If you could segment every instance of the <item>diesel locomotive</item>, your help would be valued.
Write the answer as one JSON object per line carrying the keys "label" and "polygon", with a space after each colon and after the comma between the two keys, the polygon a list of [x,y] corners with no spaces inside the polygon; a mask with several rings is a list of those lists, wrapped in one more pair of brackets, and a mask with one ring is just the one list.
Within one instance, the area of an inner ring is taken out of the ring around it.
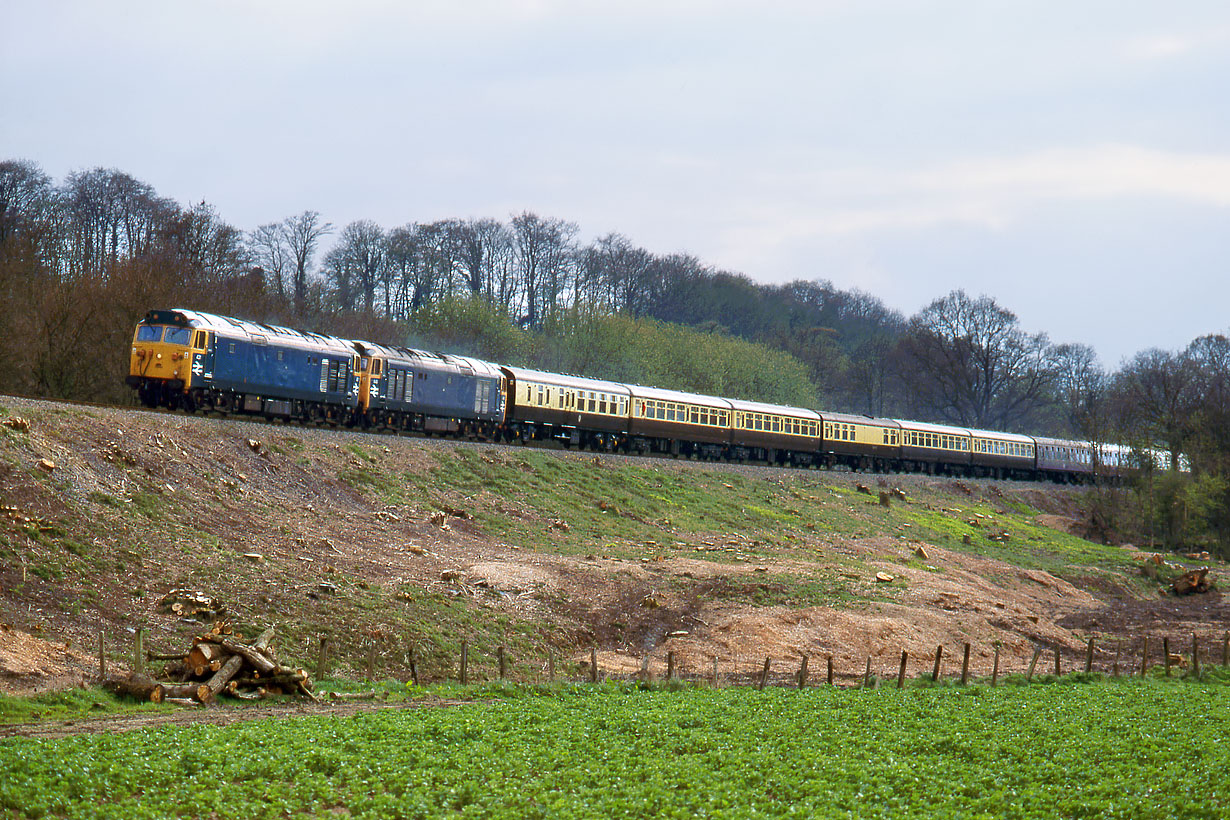
{"label": "diesel locomotive", "polygon": [[893,419],[812,410],[633,385],[496,364],[475,359],[317,334],[183,309],[151,310],[135,328],[127,380],[145,406],[384,431],[453,435],[497,442],[553,440],[565,446],[628,453],[657,453],[697,459],[751,461],[781,466],[834,468],[1082,483],[1098,477],[1114,481],[1139,470],[1145,462],[1168,468],[1168,455],[1154,450],[1141,454],[1124,447]]}

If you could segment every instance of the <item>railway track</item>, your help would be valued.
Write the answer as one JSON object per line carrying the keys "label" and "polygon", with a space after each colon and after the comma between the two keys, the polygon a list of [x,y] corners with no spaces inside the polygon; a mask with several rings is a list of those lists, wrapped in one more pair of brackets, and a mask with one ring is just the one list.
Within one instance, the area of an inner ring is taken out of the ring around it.
{"label": "railway track", "polygon": [[958,480],[970,486],[988,486],[1006,481],[1014,486],[1056,487],[1052,482],[995,479],[913,473],[858,471],[839,465],[830,469],[786,467],[751,461],[741,462],[703,460],[659,454],[628,454],[597,450],[583,450],[567,447],[557,442],[537,440],[527,443],[522,442],[508,443],[458,437],[452,435],[397,431],[369,431],[343,426],[294,424],[254,415],[187,414],[159,408],[11,394],[2,394],[0,405],[8,402],[109,411],[119,414],[131,414],[197,423],[225,423],[250,432],[249,438],[256,438],[261,430],[294,431],[297,437],[336,437],[361,441],[380,440],[398,440],[413,441],[432,448],[474,447],[495,448],[501,451],[518,451],[527,449],[596,458],[611,462],[648,466],[677,465],[752,476],[814,474],[844,475],[849,477],[890,478],[895,482],[910,482],[920,480]]}

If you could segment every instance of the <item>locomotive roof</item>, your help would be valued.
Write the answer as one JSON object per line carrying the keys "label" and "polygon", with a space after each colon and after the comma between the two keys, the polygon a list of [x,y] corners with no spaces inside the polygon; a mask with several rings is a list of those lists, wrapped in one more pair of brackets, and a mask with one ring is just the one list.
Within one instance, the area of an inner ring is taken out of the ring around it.
{"label": "locomotive roof", "polygon": [[167,324],[206,330],[230,337],[238,336],[252,342],[273,342],[287,346],[350,356],[355,352],[351,342],[337,337],[273,325],[264,324],[186,309],[150,310],[142,321],[147,324]]}
{"label": "locomotive roof", "polygon": [[820,415],[814,411],[803,408],[764,403],[731,399],[730,403],[733,409],[737,411],[787,416],[815,421],[820,421]]}
{"label": "locomotive roof", "polygon": [[439,353],[401,346],[391,346],[360,340],[353,342],[361,353],[368,356],[379,355],[393,362],[423,367],[440,366],[471,374],[498,378],[500,374],[499,367],[486,361],[463,356]]}
{"label": "locomotive roof", "polygon": [[581,390],[606,392],[624,396],[630,395],[629,387],[620,383],[583,377],[560,374],[537,370],[515,367],[505,365],[501,368],[515,380],[529,380]]}

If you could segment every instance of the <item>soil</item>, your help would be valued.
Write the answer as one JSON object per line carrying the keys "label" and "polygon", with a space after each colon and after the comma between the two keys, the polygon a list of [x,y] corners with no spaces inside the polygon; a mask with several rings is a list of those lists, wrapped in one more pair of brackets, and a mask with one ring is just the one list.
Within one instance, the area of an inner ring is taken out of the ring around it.
{"label": "soil", "polygon": [[[971,668],[989,675],[997,641],[1002,673],[1026,670],[1037,645],[1065,653],[1068,666],[1082,660],[1089,635],[1097,635],[1096,659],[1101,668],[1133,650],[1142,634],[1199,635],[1218,650],[1230,611],[1220,592],[1176,598],[1097,570],[1064,579],[994,559],[883,535],[816,534],[814,563],[767,553],[745,563],[719,563],[678,551],[650,560],[548,554],[492,539],[472,520],[431,509],[381,505],[338,476],[367,466],[352,445],[377,446],[381,463],[399,472],[421,472],[433,465],[439,448],[481,446],[434,439],[400,438],[109,408],[82,408],[0,396],[0,420],[23,419],[27,424],[0,428],[0,693],[23,695],[81,685],[97,675],[100,631],[112,662],[130,656],[135,629],[149,628],[148,646],[181,647],[214,616],[241,621],[277,618],[282,624],[315,623],[333,616],[336,596],[378,590],[434,591],[478,601],[513,621],[535,623],[580,671],[596,643],[599,668],[607,675],[665,674],[669,658],[684,675],[710,676],[715,664],[722,680],[752,679],[769,657],[778,680],[786,681],[806,655],[814,678],[831,655],[838,682],[861,681],[869,657],[875,674],[895,677],[904,649],[912,675],[930,672],[937,647],[944,646],[943,673],[959,675],[962,644],[971,643]],[[772,590],[771,578],[807,574],[854,557],[907,583],[892,600],[876,600],[874,579],[859,579],[864,598],[842,606],[758,605],[731,590]],[[903,475],[892,480],[907,490],[924,486],[957,495],[1004,494],[1045,511],[1036,522],[1069,533],[1085,535],[1079,493],[1037,485],[1000,485]],[[296,714],[376,707],[349,703],[212,710],[74,722],[63,731],[115,731],[146,720],[223,721],[259,714]],[[200,613],[172,613],[166,606],[178,589],[217,600]],[[727,470],[765,476],[774,472],[757,467],[659,462],[662,470]],[[399,630],[390,614],[385,621],[338,625],[373,638]],[[287,650],[311,658],[309,635],[292,631],[302,643]],[[926,563],[909,559],[918,545],[926,549]]]}

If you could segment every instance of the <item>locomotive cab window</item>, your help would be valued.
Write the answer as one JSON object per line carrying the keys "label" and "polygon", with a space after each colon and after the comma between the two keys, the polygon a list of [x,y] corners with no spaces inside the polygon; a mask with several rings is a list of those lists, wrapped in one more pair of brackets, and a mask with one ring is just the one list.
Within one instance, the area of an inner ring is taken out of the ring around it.
{"label": "locomotive cab window", "polygon": [[168,327],[163,340],[165,343],[188,346],[192,331],[188,328]]}

